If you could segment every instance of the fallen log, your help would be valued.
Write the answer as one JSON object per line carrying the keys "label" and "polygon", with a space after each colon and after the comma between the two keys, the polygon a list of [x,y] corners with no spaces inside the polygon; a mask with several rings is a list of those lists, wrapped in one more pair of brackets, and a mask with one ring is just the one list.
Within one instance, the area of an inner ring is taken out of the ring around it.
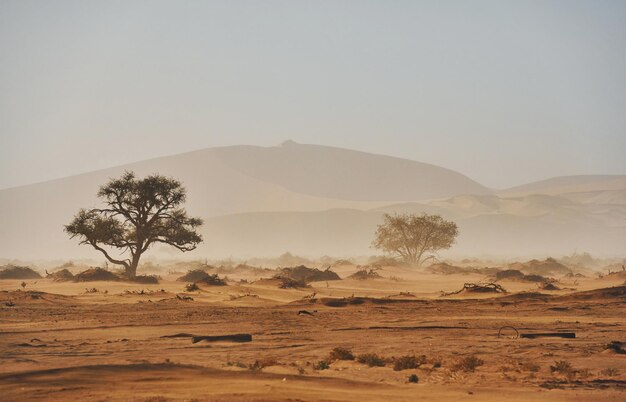
{"label": "fallen log", "polygon": [[197,343],[201,341],[205,341],[212,342],[220,341],[243,342],[248,342],[252,341],[252,334],[234,334],[232,335],[205,336],[192,336],[192,343]]}
{"label": "fallen log", "polygon": [[173,338],[194,337],[194,335],[193,334],[185,333],[179,333],[171,335],[166,335],[159,337],[162,338]]}
{"label": "fallen log", "polygon": [[521,333],[519,338],[536,339],[534,338],[546,337],[550,337],[565,338],[569,339],[576,338],[576,336],[574,332],[552,332],[548,333]]}

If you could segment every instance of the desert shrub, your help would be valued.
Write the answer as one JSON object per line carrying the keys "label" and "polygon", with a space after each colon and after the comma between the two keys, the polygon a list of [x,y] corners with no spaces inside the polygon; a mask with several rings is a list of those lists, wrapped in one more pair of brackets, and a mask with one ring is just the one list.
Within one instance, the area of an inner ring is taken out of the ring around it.
{"label": "desert shrub", "polygon": [[362,280],[375,279],[379,279],[383,277],[381,275],[377,273],[375,269],[370,269],[364,268],[359,270],[353,274],[348,277],[352,279]]}
{"label": "desert shrub", "polygon": [[473,372],[478,367],[483,365],[484,361],[476,356],[472,355],[463,358],[458,361],[453,365],[452,369],[455,371]]}
{"label": "desert shrub", "polygon": [[418,383],[419,381],[419,379],[417,375],[415,374],[411,374],[410,376],[409,374],[407,381],[410,383]]}
{"label": "desert shrub", "polygon": [[114,273],[105,269],[98,267],[92,268],[79,273],[74,276],[74,281],[77,282],[102,281],[116,281],[120,280],[120,277]]}
{"label": "desert shrub", "polygon": [[294,288],[306,288],[310,286],[303,280],[298,280],[287,277],[280,277],[279,280],[279,288],[283,289]]}
{"label": "desert shrub", "polygon": [[70,271],[66,268],[64,268],[47,275],[47,278],[51,279],[58,282],[69,281],[73,280],[74,276],[71,271]]}
{"label": "desert shrub", "polygon": [[374,353],[365,353],[367,354],[362,354],[358,356],[357,357],[357,361],[360,363],[365,364],[370,367],[381,367],[385,366],[385,360]]}
{"label": "desert shrub", "polygon": [[339,360],[354,360],[355,358],[352,352],[348,349],[340,347],[336,347],[331,351],[329,355],[329,359],[332,361]]}
{"label": "desert shrub", "polygon": [[37,279],[41,278],[41,275],[29,267],[7,265],[0,270],[0,279]]}
{"label": "desert shrub", "polygon": [[178,278],[177,281],[192,282],[197,282],[202,280],[208,277],[210,275],[205,271],[200,269],[196,269],[194,270],[190,270],[184,275]]}
{"label": "desert shrub", "polygon": [[315,268],[309,268],[303,265],[299,265],[301,266],[282,268],[281,271],[274,277],[279,279],[283,278],[287,278],[307,284],[311,282],[339,280],[341,279],[338,274],[329,269],[330,267],[323,271]]}
{"label": "desert shrub", "polygon": [[159,278],[155,275],[138,275],[131,279],[132,282],[143,284],[158,284],[159,282]]}
{"label": "desert shrub", "polygon": [[326,370],[330,368],[330,365],[328,361],[326,360],[322,360],[320,361],[314,365],[314,369],[317,370]]}
{"label": "desert shrub", "polygon": [[576,371],[573,367],[570,362],[563,360],[555,361],[555,365],[549,367],[552,374],[556,373],[565,376],[568,380],[572,380],[576,375]]}
{"label": "desert shrub", "polygon": [[399,371],[409,369],[414,369],[418,367],[426,362],[426,357],[422,355],[422,356],[417,357],[414,355],[407,355],[394,359],[394,371]]}
{"label": "desert shrub", "polygon": [[600,373],[601,375],[609,377],[615,377],[619,375],[619,370],[615,368],[605,368],[607,369],[603,369]]}
{"label": "desert shrub", "polygon": [[212,286],[224,286],[227,284],[226,281],[226,276],[224,279],[218,278],[220,277],[216,274],[211,274],[209,275],[197,282]]}
{"label": "desert shrub", "polygon": [[185,290],[189,292],[194,291],[198,291],[199,289],[198,285],[194,282],[192,283],[190,283],[185,286]]}
{"label": "desert shrub", "polygon": [[540,367],[538,364],[531,362],[522,362],[524,363],[520,363],[520,367],[524,370],[534,373],[538,372],[540,371]]}
{"label": "desert shrub", "polygon": [[226,364],[227,366],[231,367],[246,368],[247,366],[243,363],[239,361],[235,362],[228,361]]}
{"label": "desert shrub", "polygon": [[274,358],[271,357],[267,357],[260,360],[257,360],[252,364],[249,367],[250,370],[260,370],[267,367],[274,366],[278,364],[278,361]]}
{"label": "desert shrub", "polygon": [[619,354],[626,354],[626,350],[624,350],[623,345],[623,343],[619,341],[611,341],[608,345],[607,343],[606,349],[611,350]]}

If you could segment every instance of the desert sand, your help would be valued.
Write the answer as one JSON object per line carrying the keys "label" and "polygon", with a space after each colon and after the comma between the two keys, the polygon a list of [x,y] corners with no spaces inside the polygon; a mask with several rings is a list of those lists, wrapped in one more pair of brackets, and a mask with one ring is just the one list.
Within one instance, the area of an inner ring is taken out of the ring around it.
{"label": "desert sand", "polygon": [[[177,274],[165,275],[157,286],[122,282],[55,282],[50,279],[23,280],[0,280],[0,394],[5,401],[42,400],[116,400],[149,401],[182,400],[242,400],[411,401],[417,400],[546,401],[622,401],[626,394],[626,354],[621,354],[619,344],[606,348],[611,342],[624,340],[626,320],[626,288],[622,277],[561,279],[561,291],[539,291],[533,283],[499,281],[508,294],[458,294],[442,298],[441,293],[459,290],[464,283],[485,281],[484,274],[438,275],[397,267],[380,269],[381,279],[315,282],[305,289],[279,289],[273,280],[250,278],[249,284],[231,280],[227,286],[202,286],[196,291],[186,291],[184,282],[176,281]],[[384,359],[384,367],[371,367],[355,360],[329,360],[329,353],[336,347],[347,348],[356,356],[373,353]],[[209,336],[250,333],[252,342],[192,342],[191,335]],[[575,332],[575,338],[516,338],[515,330],[503,326],[513,326],[519,333]],[[419,368],[394,371],[394,361],[405,355],[421,356]],[[463,364],[463,359],[474,356],[483,362],[473,369]],[[343,279],[355,271],[354,266],[335,267]],[[418,383],[408,382],[412,373],[418,377]]]}

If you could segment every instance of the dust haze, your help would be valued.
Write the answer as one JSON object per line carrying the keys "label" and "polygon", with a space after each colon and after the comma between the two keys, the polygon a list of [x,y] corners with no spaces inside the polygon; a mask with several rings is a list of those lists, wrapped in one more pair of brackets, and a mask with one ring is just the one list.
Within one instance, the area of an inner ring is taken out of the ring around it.
{"label": "dust haze", "polygon": [[0,398],[4,401],[573,401],[621,401],[626,399],[626,129],[622,113],[626,108],[626,7],[618,2],[386,2],[174,1],[81,2],[0,1],[0,301]]}

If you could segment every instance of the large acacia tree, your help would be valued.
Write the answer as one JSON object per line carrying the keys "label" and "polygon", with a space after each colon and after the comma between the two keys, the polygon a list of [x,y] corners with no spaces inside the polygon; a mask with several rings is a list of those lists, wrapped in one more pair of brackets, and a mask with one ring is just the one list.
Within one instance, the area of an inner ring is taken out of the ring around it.
{"label": "large acacia tree", "polygon": [[[65,226],[65,231],[73,238],[80,238],[80,244],[86,244],[103,253],[109,262],[123,266],[127,277],[134,278],[141,257],[153,244],[164,244],[172,246],[183,252],[194,250],[203,238],[194,230],[202,225],[202,219],[189,217],[181,205],[186,201],[186,191],[179,181],[159,175],[152,175],[138,180],[133,172],[125,172],[121,177],[112,179],[98,190],[97,196],[104,201],[105,208],[81,209],[69,224]],[[119,253],[129,255],[129,259],[111,255],[111,249],[117,249]]]}
{"label": "large acacia tree", "polygon": [[442,249],[449,249],[454,242],[458,232],[457,225],[453,222],[444,220],[441,216],[424,214],[420,215],[408,214],[384,214],[382,224],[378,225],[373,242],[373,246],[402,259],[406,263],[412,266],[420,266],[422,262],[429,258],[434,258],[433,254]]}

